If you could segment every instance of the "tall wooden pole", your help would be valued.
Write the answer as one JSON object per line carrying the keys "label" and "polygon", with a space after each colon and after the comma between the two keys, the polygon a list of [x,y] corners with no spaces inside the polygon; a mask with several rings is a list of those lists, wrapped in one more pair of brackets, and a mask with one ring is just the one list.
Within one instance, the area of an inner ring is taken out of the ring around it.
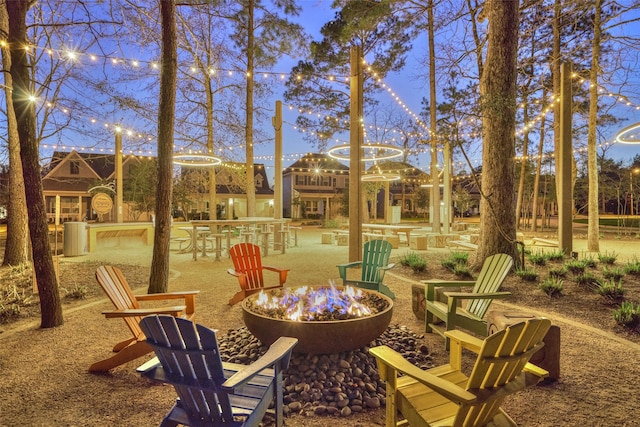
{"label": "tall wooden pole", "polygon": [[123,223],[123,170],[122,161],[123,163],[122,154],[122,136],[121,132],[116,132],[115,137],[115,164],[116,186],[116,223]]}
{"label": "tall wooden pole", "polygon": [[[282,156],[282,102],[277,99],[275,106],[275,115],[272,119],[272,124],[275,131],[275,160],[274,164],[275,168],[274,187],[274,219],[282,219],[283,215],[283,197]],[[274,232],[274,243],[280,245],[284,244],[281,233],[279,232],[282,228],[282,224],[276,224]]]}
{"label": "tall wooden pole", "polygon": [[361,178],[362,174],[362,148],[364,136],[363,129],[363,81],[362,58],[362,50],[360,46],[352,46],[350,52],[350,161],[349,184],[349,262],[354,262],[362,259],[362,224],[363,220],[362,199],[363,194]]}
{"label": "tall wooden pole", "polygon": [[572,143],[571,139],[572,135],[572,98],[571,81],[572,67],[571,63],[563,63],[560,68],[561,72],[560,103],[560,142],[558,148],[558,157],[556,163],[557,173],[559,177],[560,191],[558,192],[559,198],[558,232],[559,242],[559,249],[563,250],[566,255],[570,255],[572,251],[572,223],[573,205],[572,182]]}

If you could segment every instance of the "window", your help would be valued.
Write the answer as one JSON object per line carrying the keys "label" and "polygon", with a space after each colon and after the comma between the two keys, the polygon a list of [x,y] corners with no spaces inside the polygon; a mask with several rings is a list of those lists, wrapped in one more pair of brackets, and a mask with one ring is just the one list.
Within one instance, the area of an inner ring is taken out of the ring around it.
{"label": "window", "polygon": [[69,164],[70,166],[70,174],[73,175],[79,175],[80,171],[80,164],[79,160],[70,160]]}

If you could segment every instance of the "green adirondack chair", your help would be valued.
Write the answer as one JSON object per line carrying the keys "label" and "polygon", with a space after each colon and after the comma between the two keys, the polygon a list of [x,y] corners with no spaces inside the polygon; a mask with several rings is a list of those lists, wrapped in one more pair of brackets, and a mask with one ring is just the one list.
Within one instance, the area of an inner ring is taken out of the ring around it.
{"label": "green adirondack chair", "polygon": [[[363,243],[363,260],[350,263],[337,265],[340,277],[343,281],[343,286],[350,285],[372,290],[382,293],[393,299],[395,295],[387,286],[383,284],[383,279],[386,271],[395,267],[395,263],[389,263],[392,246],[388,241],[377,239]],[[347,278],[347,269],[361,267],[362,271],[360,280],[351,280]]]}
{"label": "green adirondack chair", "polygon": [[[450,281],[435,279],[421,281],[425,283],[426,313],[425,319],[426,327],[426,332],[435,332],[445,337],[446,350],[449,350],[449,340],[443,333],[458,328],[462,328],[482,336],[487,336],[487,326],[484,317],[493,299],[505,298],[511,294],[507,292],[499,292],[499,288],[512,267],[513,259],[508,254],[497,254],[487,258],[484,263],[481,272],[475,281]],[[473,286],[473,290],[469,292],[444,292],[447,302],[438,301],[435,288],[455,287],[456,288]],[[444,326],[435,324],[434,319],[439,319],[444,322]],[[466,300],[465,305],[459,303]]]}

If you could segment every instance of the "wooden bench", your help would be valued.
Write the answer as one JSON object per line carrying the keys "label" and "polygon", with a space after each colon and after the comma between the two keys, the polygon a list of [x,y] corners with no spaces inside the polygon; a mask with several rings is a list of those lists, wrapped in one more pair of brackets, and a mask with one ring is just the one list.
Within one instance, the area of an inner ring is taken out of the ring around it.
{"label": "wooden bench", "polygon": [[559,247],[559,242],[557,241],[547,239],[539,238],[534,237],[532,240],[532,245],[535,246],[555,247]]}
{"label": "wooden bench", "polygon": [[152,245],[153,241],[153,227],[151,223],[122,223],[100,224],[87,224],[88,252],[94,252],[98,246],[119,246],[126,242],[140,242],[146,245]]}
{"label": "wooden bench", "polygon": [[479,245],[465,241],[459,240],[449,240],[447,244],[451,247],[452,246],[458,249],[469,250],[477,250]]}

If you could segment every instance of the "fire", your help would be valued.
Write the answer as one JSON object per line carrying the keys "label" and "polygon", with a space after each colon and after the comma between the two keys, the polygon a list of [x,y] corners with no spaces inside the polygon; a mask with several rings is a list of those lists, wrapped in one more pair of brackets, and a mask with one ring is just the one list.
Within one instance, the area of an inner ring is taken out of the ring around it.
{"label": "fire", "polygon": [[339,290],[331,280],[329,286],[316,288],[305,286],[294,289],[285,288],[282,295],[271,295],[261,291],[255,300],[254,305],[264,310],[278,310],[283,312],[283,317],[290,320],[301,321],[323,320],[323,315],[329,313],[343,317],[352,318],[368,316],[372,314],[371,308],[359,301],[364,297],[364,293],[359,289],[351,286]]}

